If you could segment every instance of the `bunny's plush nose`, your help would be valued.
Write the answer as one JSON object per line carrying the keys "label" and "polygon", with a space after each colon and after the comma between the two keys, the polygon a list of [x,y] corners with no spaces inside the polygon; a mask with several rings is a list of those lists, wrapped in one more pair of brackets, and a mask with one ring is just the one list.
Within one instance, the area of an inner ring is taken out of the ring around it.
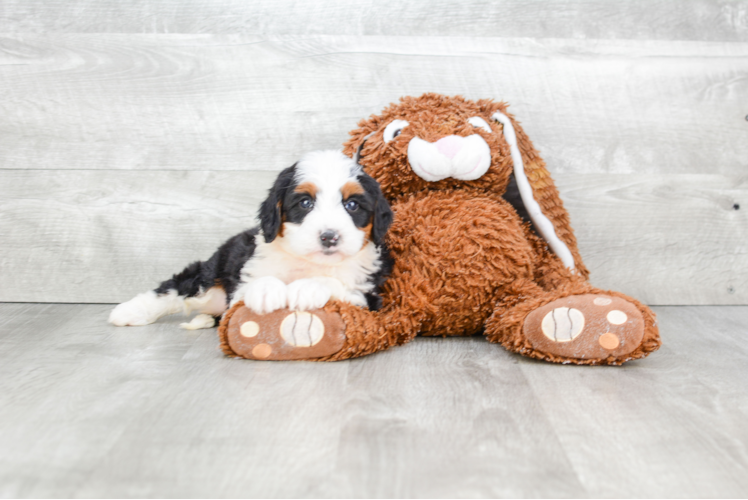
{"label": "bunny's plush nose", "polygon": [[448,157],[450,160],[454,158],[457,153],[462,149],[463,138],[458,136],[451,135],[438,140],[435,144],[439,152]]}

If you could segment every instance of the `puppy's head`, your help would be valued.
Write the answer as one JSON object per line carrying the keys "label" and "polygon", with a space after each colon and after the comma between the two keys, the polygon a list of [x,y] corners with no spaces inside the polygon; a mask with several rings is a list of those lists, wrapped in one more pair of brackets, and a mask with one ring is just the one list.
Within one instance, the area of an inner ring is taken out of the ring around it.
{"label": "puppy's head", "polygon": [[264,240],[269,243],[277,240],[285,251],[321,262],[338,262],[357,253],[368,243],[381,244],[393,218],[392,211],[384,198],[377,182],[367,175],[355,161],[338,151],[320,151],[307,154],[296,164],[282,171],[261,206],[259,216]]}

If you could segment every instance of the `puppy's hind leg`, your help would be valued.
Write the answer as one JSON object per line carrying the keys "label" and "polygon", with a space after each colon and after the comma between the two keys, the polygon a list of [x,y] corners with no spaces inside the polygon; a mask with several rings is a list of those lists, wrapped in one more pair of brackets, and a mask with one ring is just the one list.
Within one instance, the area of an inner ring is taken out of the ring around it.
{"label": "puppy's hind leg", "polygon": [[165,293],[159,293],[155,290],[139,294],[129,301],[120,304],[115,307],[110,314],[108,322],[116,326],[141,326],[153,323],[163,316],[179,312],[184,311],[184,302],[183,297],[179,296],[176,289],[172,289]]}
{"label": "puppy's hind leg", "polygon": [[[188,311],[186,300],[196,300],[197,304],[192,304],[191,309],[196,309],[200,312],[214,313],[217,309],[221,300],[220,294],[203,292],[215,283],[215,273],[211,264],[199,261],[191,264],[170,279],[163,282],[154,290],[140,294],[128,301],[116,306],[109,316],[109,323],[118,326],[140,326],[153,323],[163,316]],[[226,306],[224,293],[223,298],[224,310]],[[201,299],[208,297],[204,304]]]}
{"label": "puppy's hind leg", "polygon": [[189,322],[180,323],[179,327],[188,330],[194,330],[212,328],[215,326],[220,318],[207,314],[198,314]]}
{"label": "puppy's hind leg", "polygon": [[227,294],[223,288],[219,286],[215,286],[194,297],[186,298],[184,301],[186,314],[195,311],[200,313],[187,323],[181,323],[179,327],[190,330],[194,330],[214,327],[228,306]]}

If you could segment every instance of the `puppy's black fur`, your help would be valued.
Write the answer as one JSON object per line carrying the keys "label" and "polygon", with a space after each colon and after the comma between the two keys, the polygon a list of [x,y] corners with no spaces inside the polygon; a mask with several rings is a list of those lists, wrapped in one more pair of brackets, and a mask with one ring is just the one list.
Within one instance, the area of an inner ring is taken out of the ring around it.
{"label": "puppy's black fur", "polygon": [[217,251],[206,261],[197,261],[192,263],[179,273],[172,276],[172,278],[161,283],[159,287],[154,290],[157,294],[165,294],[175,289],[180,296],[192,297],[214,286],[221,286],[230,298],[236,290],[240,282],[240,271],[244,265],[254,253],[256,245],[255,240],[259,233],[259,228],[255,227],[238,234],[232,237],[219,247]]}
{"label": "puppy's black fur", "polygon": [[283,170],[279,175],[269,193],[268,197],[262,203],[259,211],[260,227],[262,231],[265,242],[270,243],[277,237],[283,222],[283,207],[285,198],[295,185],[296,163],[294,165]]}
{"label": "puppy's black fur", "polygon": [[359,197],[359,202],[363,208],[364,206],[367,217],[359,221],[354,217],[354,221],[358,227],[363,227],[370,223],[372,224],[372,240],[377,245],[383,244],[386,233],[393,221],[394,215],[388,203],[382,193],[379,185],[373,178],[366,174],[360,174],[357,179],[365,191],[367,196],[353,195]]}

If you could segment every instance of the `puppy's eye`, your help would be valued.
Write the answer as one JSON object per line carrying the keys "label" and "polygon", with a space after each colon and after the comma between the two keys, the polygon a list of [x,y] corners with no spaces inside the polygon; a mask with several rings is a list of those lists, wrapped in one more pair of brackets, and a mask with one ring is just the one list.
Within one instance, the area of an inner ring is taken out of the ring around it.
{"label": "puppy's eye", "polygon": [[384,131],[383,135],[383,139],[385,143],[392,141],[396,137],[401,134],[402,130],[409,125],[409,122],[402,120],[394,120],[387,125]]}
{"label": "puppy's eye", "polygon": [[314,203],[311,199],[307,198],[303,198],[299,203],[299,206],[304,209],[310,209],[313,207]]}
{"label": "puppy's eye", "polygon": [[344,207],[347,211],[352,212],[356,211],[359,207],[359,203],[354,200],[349,200],[344,203]]}
{"label": "puppy's eye", "polygon": [[483,118],[475,116],[476,117],[471,117],[468,121],[473,127],[482,129],[488,133],[493,133],[490,127],[488,124]]}

